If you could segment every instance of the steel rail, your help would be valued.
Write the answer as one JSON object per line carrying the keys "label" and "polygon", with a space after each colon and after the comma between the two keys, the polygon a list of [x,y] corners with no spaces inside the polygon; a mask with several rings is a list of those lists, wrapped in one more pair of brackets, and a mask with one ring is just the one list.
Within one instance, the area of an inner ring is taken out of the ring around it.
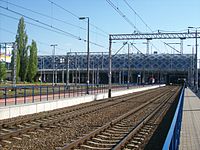
{"label": "steel rail", "polygon": [[86,141],[92,138],[100,133],[104,131],[110,127],[113,126],[119,122],[123,119],[124,119],[137,112],[141,110],[150,104],[151,104],[156,100],[160,98],[169,93],[170,93],[171,90],[169,90],[165,93],[162,93],[156,97],[134,109],[123,115],[112,121],[97,129],[81,138],[71,143],[70,144],[63,147],[62,150],[68,150],[73,149],[79,146],[80,145],[84,144]]}
{"label": "steel rail", "polygon": [[5,122],[0,123],[0,129],[5,128],[11,126],[20,124],[32,121],[34,121],[46,118],[51,117],[62,114],[69,113],[73,111],[75,111],[83,109],[94,106],[100,105],[105,103],[106,102],[111,100],[114,101],[114,100],[126,98],[126,100],[128,95],[130,98],[130,99],[142,96],[155,91],[158,89],[153,89],[151,90],[145,91],[141,93],[135,95],[125,94],[127,95],[118,96],[101,100],[95,102],[91,104],[91,102],[88,103],[75,106],[71,106],[66,109],[67,108],[62,108],[57,110],[49,111],[48,111],[44,114],[41,115],[40,113],[38,114],[34,114],[30,116],[31,115],[28,115],[29,117],[20,118],[19,120],[14,119],[16,120],[8,121],[9,122],[3,121]]}
{"label": "steel rail", "polygon": [[[20,135],[21,134],[43,127],[46,127],[52,124],[58,123],[63,121],[78,117],[79,116],[91,113],[101,109],[105,108],[122,103],[133,98],[138,97],[142,95],[147,95],[145,94],[153,92],[147,91],[147,92],[139,94],[140,95],[134,95],[128,94],[126,95],[113,98],[110,98],[114,100],[112,101],[108,101],[109,103],[102,102],[103,106],[96,107],[92,109],[87,109],[90,107],[83,107],[83,109],[78,112],[74,113],[75,111],[68,112],[67,114],[62,114],[58,116],[51,116],[51,115],[47,117],[43,116],[45,118],[40,118],[37,120],[30,120],[32,121],[31,123],[29,119],[25,120],[28,122],[28,125],[25,123],[19,126],[24,128],[21,129],[17,128],[16,127],[14,131],[13,128],[9,129],[2,128],[8,132],[2,132],[2,130],[1,128],[0,141],[8,139],[11,137]],[[117,100],[119,99],[119,101],[115,102],[114,99]],[[14,123],[13,121],[12,123]]]}
{"label": "steel rail", "polygon": [[[123,139],[112,149],[115,150],[120,150],[124,148],[127,144],[140,129],[151,120],[154,116],[158,114],[158,112],[162,110],[163,109],[163,112],[167,111],[166,110],[166,108],[163,108],[168,102],[168,100],[170,100],[172,97],[173,101],[178,94],[179,92],[179,90],[174,94],[172,95],[167,99],[166,100],[165,102],[160,104],[153,112],[142,121],[138,124],[136,128],[132,129],[133,130],[129,132],[124,139]],[[157,119],[163,115],[161,112],[156,119]]]}

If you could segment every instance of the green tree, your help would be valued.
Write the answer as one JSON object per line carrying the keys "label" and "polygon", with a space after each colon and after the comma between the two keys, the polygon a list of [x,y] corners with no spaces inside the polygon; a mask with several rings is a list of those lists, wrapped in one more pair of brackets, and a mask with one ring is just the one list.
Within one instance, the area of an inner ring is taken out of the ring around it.
{"label": "green tree", "polygon": [[32,42],[31,46],[29,46],[30,48],[30,53],[28,67],[28,74],[27,76],[29,81],[32,82],[33,82],[35,77],[37,73],[38,62],[37,55],[37,45],[35,41],[33,39]]}
{"label": "green tree", "polygon": [[6,68],[5,63],[1,62],[0,63],[0,83],[6,79]]}
{"label": "green tree", "polygon": [[17,61],[16,70],[16,75],[17,81],[19,76],[21,79],[21,81],[25,81],[26,80],[28,65],[28,49],[27,47],[28,37],[26,33],[25,28],[24,18],[22,16],[21,19],[19,21],[17,33],[16,37],[17,49],[17,57],[16,55],[17,60],[16,63]]}
{"label": "green tree", "polygon": [[14,54],[15,52],[13,51],[17,51],[16,54],[15,58],[16,56],[16,79],[17,83],[19,80],[19,76],[20,62],[19,51],[17,50],[12,50],[11,64],[12,74],[12,78],[13,80],[14,72]]}

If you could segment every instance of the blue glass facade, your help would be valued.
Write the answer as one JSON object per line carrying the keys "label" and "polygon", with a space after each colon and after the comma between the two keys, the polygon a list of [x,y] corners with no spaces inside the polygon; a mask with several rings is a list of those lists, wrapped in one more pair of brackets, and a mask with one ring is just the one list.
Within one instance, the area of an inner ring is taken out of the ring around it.
{"label": "blue glass facade", "polygon": [[[130,54],[130,63],[131,69],[139,70],[143,69],[148,70],[168,70],[187,71],[192,66],[194,58],[194,55],[188,54],[153,54],[148,55],[138,54]],[[97,68],[105,70],[107,70],[109,65],[108,59],[108,55],[90,55],[90,68]],[[76,67],[76,61],[77,63],[77,68],[82,69],[86,69],[87,65],[87,56],[85,55],[69,55],[69,68],[71,69],[75,69]],[[113,70],[119,70],[128,68],[128,55],[126,54],[117,54],[119,55],[115,55],[112,59],[112,66]],[[46,69],[53,69],[53,56],[47,55],[43,56],[38,56],[38,68],[41,69],[41,68]],[[55,65],[57,69],[62,69],[66,68],[66,60],[67,56],[63,55],[56,55],[55,58]],[[43,63],[44,61],[44,65],[42,65]]]}

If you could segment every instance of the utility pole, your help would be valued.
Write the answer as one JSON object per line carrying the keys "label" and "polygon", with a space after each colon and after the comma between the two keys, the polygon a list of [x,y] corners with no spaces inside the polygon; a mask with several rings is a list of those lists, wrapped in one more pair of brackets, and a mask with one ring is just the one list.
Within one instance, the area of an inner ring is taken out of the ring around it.
{"label": "utility pole", "polygon": [[187,27],[190,28],[195,29],[196,33],[195,31],[195,46],[196,50],[195,59],[195,91],[197,94],[198,90],[198,67],[197,62],[198,64],[197,60],[198,61],[197,55],[198,55],[197,51],[198,53],[198,43],[197,38],[198,34],[197,36],[198,32],[197,32],[200,27]]}
{"label": "utility pole", "polygon": [[[53,47],[52,56],[53,54],[53,80],[52,84],[54,87],[55,82],[54,77],[55,79],[55,74],[54,76],[55,70],[55,47],[58,45],[56,44],[51,44],[53,45],[49,45]],[[57,81],[57,78],[56,79]]]}
{"label": "utility pole", "polygon": [[92,83],[94,86],[95,81],[94,80],[94,59],[92,62],[93,71],[92,69]]}
{"label": "utility pole", "polygon": [[86,83],[87,85],[87,89],[86,94],[89,94],[89,80],[90,82],[89,78],[90,72],[89,68],[90,64],[90,58],[89,43],[89,17],[81,17],[78,19],[82,20],[87,19],[87,83]]}
{"label": "utility pole", "polygon": [[109,87],[108,94],[108,98],[111,98],[111,94],[112,84],[112,59],[111,48],[112,42],[110,34],[109,36],[109,74],[108,72],[109,78]]}
{"label": "utility pole", "polygon": [[195,81],[194,68],[194,57],[193,59],[194,55],[194,47],[192,47],[192,74],[193,82],[193,86],[195,86]]}
{"label": "utility pole", "polygon": [[180,54],[183,54],[183,42],[184,38],[179,39],[181,40],[180,45]]}
{"label": "utility pole", "polygon": [[102,61],[101,68],[103,71],[104,60],[104,56],[102,51]]}
{"label": "utility pole", "polygon": [[66,76],[67,74],[66,79],[66,85],[68,89],[69,83],[69,53],[67,53],[66,58],[67,56],[66,61],[67,65],[65,66],[67,67],[66,70]]}
{"label": "utility pole", "polygon": [[198,91],[198,69],[197,62],[198,64],[197,60],[198,62],[197,55],[197,48],[198,50],[197,45],[198,45],[197,42],[197,27],[196,29],[195,37],[196,39],[196,43],[195,41],[196,45],[195,43],[196,50],[195,61],[196,59],[195,68],[196,72],[195,75],[196,80],[195,84],[196,88],[196,94]]}
{"label": "utility pole", "polygon": [[130,75],[130,51],[129,42],[128,44],[128,76],[127,85],[127,89],[129,89]]}
{"label": "utility pole", "polygon": [[87,89],[86,94],[89,94],[89,83],[90,79],[89,81],[90,71],[89,67],[90,65],[90,57],[89,44],[89,17],[87,17],[88,21],[88,27],[87,31],[88,29],[87,36]]}
{"label": "utility pole", "polygon": [[64,85],[64,65],[62,68],[62,82]]}
{"label": "utility pole", "polygon": [[40,80],[40,84],[42,84],[42,75],[43,63],[43,56],[41,59],[41,68],[40,73],[41,77]]}
{"label": "utility pole", "polygon": [[75,74],[76,78],[75,82],[75,86],[77,86],[78,73],[77,58],[77,51],[75,54],[75,61],[76,73]]}
{"label": "utility pole", "polygon": [[147,38],[147,44],[146,42],[147,46],[146,54],[148,55],[149,53],[149,48],[150,40],[153,40],[151,38]]}
{"label": "utility pole", "polygon": [[96,84],[99,85],[99,68],[100,58],[99,56],[97,67],[97,72],[96,79],[97,77],[96,81]]}
{"label": "utility pole", "polygon": [[80,68],[79,61],[78,63],[78,67],[79,79],[79,86],[81,82],[81,77]]}
{"label": "utility pole", "polygon": [[46,82],[46,75],[44,69],[45,69],[44,64],[44,57],[43,59],[43,75],[44,73],[43,81]]}
{"label": "utility pole", "polygon": [[55,63],[55,84],[57,85],[58,80],[57,79],[57,68],[58,66],[56,62]]}
{"label": "utility pole", "polygon": [[[7,43],[5,43],[5,55],[4,53],[5,61],[5,65],[6,65],[6,61],[7,49]],[[6,67],[7,67],[8,66],[6,66]]]}

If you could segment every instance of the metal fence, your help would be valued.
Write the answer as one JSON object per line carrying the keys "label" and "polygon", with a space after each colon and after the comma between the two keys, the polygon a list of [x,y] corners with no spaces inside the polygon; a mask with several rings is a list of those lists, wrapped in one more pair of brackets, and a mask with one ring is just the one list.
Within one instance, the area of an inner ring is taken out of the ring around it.
{"label": "metal fence", "polygon": [[176,109],[175,114],[173,118],[172,123],[169,130],[168,134],[163,147],[162,149],[165,150],[178,150],[179,145],[180,141],[180,134],[182,118],[183,107],[184,95],[184,87],[183,87],[180,95],[178,104]]}
{"label": "metal fence", "polygon": [[[14,105],[21,104],[32,103],[36,102],[53,100],[73,97],[77,97],[86,95],[86,85],[76,85],[78,86],[73,85],[67,86],[62,85],[50,86],[46,86],[42,85],[40,86],[26,86],[6,87],[0,87],[0,106]],[[93,94],[104,93],[108,92],[107,87],[108,89],[108,85],[100,84],[98,85],[89,85],[89,95]],[[115,90],[119,90],[126,89],[128,85],[113,85],[112,88],[113,92]]]}

